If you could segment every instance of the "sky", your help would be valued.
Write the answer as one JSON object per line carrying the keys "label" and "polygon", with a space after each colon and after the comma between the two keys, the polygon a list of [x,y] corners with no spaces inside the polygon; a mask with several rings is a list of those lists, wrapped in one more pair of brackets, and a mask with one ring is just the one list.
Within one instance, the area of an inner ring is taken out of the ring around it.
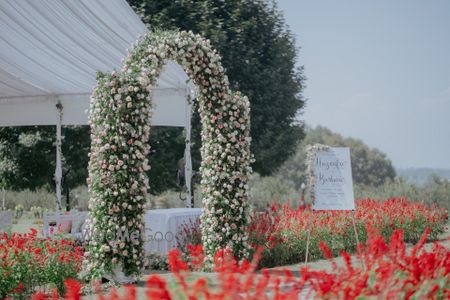
{"label": "sky", "polygon": [[450,168],[450,1],[444,0],[375,0],[371,1],[329,0],[278,0],[278,5],[300,48],[297,64],[304,66],[307,79],[304,95],[307,99],[306,107],[300,119],[310,126],[323,125],[342,135],[360,139],[368,145],[379,149],[387,154],[397,168],[415,167]]}

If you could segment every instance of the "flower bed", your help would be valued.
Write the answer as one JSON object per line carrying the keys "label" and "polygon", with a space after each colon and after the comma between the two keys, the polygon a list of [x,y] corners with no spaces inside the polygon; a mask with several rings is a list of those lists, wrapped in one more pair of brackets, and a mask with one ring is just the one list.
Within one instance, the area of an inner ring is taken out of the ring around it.
{"label": "flower bed", "polygon": [[[270,296],[279,299],[291,299],[298,296],[307,283],[316,297],[349,299],[365,296],[381,295],[385,298],[445,298],[450,296],[450,250],[436,244],[428,253],[422,248],[425,240],[433,240],[443,231],[447,216],[447,211],[400,199],[391,199],[384,201],[364,200],[358,201],[355,216],[360,241],[368,244],[358,252],[363,262],[364,268],[358,262],[353,266],[347,253],[356,250],[356,245],[350,212],[312,212],[307,209],[295,209],[288,205],[273,205],[272,210],[253,218],[251,229],[252,241],[258,250],[252,263],[247,262],[237,263],[232,257],[232,250],[220,250],[214,260],[216,279],[213,283],[202,277],[191,277],[190,270],[200,270],[205,257],[201,247],[186,245],[187,257],[179,251],[172,251],[168,258],[169,266],[178,284],[167,284],[162,278],[155,275],[148,278],[146,295],[150,299],[178,299],[180,295],[186,298],[225,299],[252,299]],[[81,285],[75,281],[65,280],[75,278],[81,267],[82,251],[70,242],[63,240],[45,240],[36,238],[36,231],[24,235],[16,234],[0,236],[0,297],[27,298],[34,290],[47,291],[54,288],[54,297],[64,292],[64,280],[68,286],[68,299],[79,299]],[[295,277],[291,271],[270,272],[264,269],[256,273],[258,266],[280,265],[303,261],[305,252],[308,222],[311,216],[311,237],[310,252],[313,258],[343,255],[345,267],[334,267],[333,272],[315,271],[304,268],[300,270],[301,277]],[[190,240],[200,241],[196,232],[192,231],[187,239],[179,242],[184,245]],[[133,299],[136,291],[134,287],[128,287],[125,299]],[[417,244],[411,252],[406,251],[406,246],[404,241]],[[45,299],[43,293],[37,293],[34,299]],[[113,289],[112,298],[116,295]]]}
{"label": "flower bed", "polygon": [[[407,251],[404,241],[404,231],[400,229],[393,232],[388,245],[382,236],[376,233],[369,234],[367,244],[359,257],[362,261],[362,267],[352,265],[350,257],[346,252],[341,253],[346,265],[339,267],[334,263],[332,272],[316,271],[303,268],[299,271],[302,275],[300,281],[309,283],[314,297],[322,299],[444,299],[450,299],[450,250],[437,243],[433,244],[431,251],[425,251],[424,244],[430,231],[427,229],[421,239],[411,250]],[[329,257],[331,253],[330,249],[323,245],[323,253]]]}
{"label": "flower bed", "polygon": [[[352,253],[356,251],[356,241],[352,221],[352,212],[346,211],[317,211],[312,213],[310,209],[294,208],[289,205],[278,205],[274,204],[269,212],[255,215],[250,226],[250,239],[255,247],[260,246],[264,248],[260,264],[265,267],[269,267],[303,262],[305,258],[308,223],[311,219],[311,231],[309,253],[310,259],[319,259],[323,257],[319,241],[323,241],[331,250],[334,257],[342,250]],[[433,207],[399,198],[395,198],[384,201],[378,201],[369,199],[356,201],[355,222],[360,242],[365,242],[367,238],[367,228],[373,228],[378,229],[385,240],[388,240],[396,229],[403,229],[406,242],[415,243],[419,240],[426,228],[430,228],[429,240],[435,240],[440,233],[444,231],[447,215],[446,210]]]}
{"label": "flower bed", "polygon": [[[389,245],[385,242],[383,237],[376,231],[369,232],[367,245],[361,249],[364,268],[358,263],[352,264],[350,257],[346,252],[342,253],[346,266],[340,267],[335,265],[332,272],[310,270],[306,267],[300,269],[300,276],[295,276],[291,270],[271,270],[263,269],[260,273],[256,273],[257,259],[250,263],[246,261],[239,263],[230,256],[231,251],[221,250],[215,257],[214,262],[217,281],[213,283],[205,277],[193,277],[190,269],[198,269],[204,257],[201,247],[189,247],[190,255],[189,263],[185,262],[179,250],[173,250],[169,255],[169,266],[176,281],[169,284],[163,277],[153,274],[147,280],[145,292],[146,299],[297,299],[300,295],[323,299],[366,299],[366,297],[380,299],[448,299],[450,295],[450,250],[438,244],[433,245],[432,251],[425,251],[423,245],[430,230],[427,230],[417,245],[410,251],[406,251],[406,245],[403,241],[403,230],[396,230],[392,235]],[[127,286],[122,296],[113,288],[107,297],[98,293],[98,299],[138,299],[138,294],[135,286]],[[80,284],[70,279],[67,283],[68,291],[65,299],[80,299]],[[331,256],[331,251],[322,242],[322,250],[325,256]],[[37,294],[34,299],[46,299],[44,294]]]}
{"label": "flower bed", "polygon": [[62,294],[64,291],[64,280],[68,278],[76,278],[77,274],[80,270],[82,261],[82,250],[78,247],[74,247],[72,242],[63,239],[57,240],[48,240],[36,238],[37,230],[31,229],[31,233],[27,234],[20,234],[14,233],[10,235],[5,233],[0,236],[0,299],[9,297],[20,298],[27,298],[33,291],[41,289],[43,290],[54,287]]}

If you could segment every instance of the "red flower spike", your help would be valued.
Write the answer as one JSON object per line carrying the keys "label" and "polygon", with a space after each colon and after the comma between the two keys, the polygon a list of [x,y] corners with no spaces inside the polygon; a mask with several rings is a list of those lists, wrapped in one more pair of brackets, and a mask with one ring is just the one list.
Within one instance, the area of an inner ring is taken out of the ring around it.
{"label": "red flower spike", "polygon": [[157,299],[166,300],[170,300],[172,299],[168,290],[166,286],[166,281],[158,276],[159,275],[152,275],[148,278],[147,282],[146,287],[147,285],[146,295],[149,300],[159,300]]}
{"label": "red flower spike", "polygon": [[320,248],[323,253],[325,258],[330,259],[333,257],[332,251],[330,249],[321,239],[320,244]]}
{"label": "red flower spike", "polygon": [[348,272],[351,273],[354,271],[351,261],[351,258],[349,254],[344,251],[340,251],[341,257],[342,257]]}
{"label": "red flower spike", "polygon": [[112,287],[110,291],[109,300],[119,300],[119,298],[116,288]]}
{"label": "red flower spike", "polygon": [[56,288],[53,288],[51,292],[52,292],[52,299],[55,300],[59,300],[60,298],[58,292]]}
{"label": "red flower spike", "polygon": [[174,249],[169,252],[168,257],[169,266],[171,271],[175,273],[177,273],[181,271],[188,271],[189,269],[188,265],[182,260],[181,256],[181,252],[177,249]]}
{"label": "red flower spike", "polygon": [[71,300],[79,300],[81,299],[80,292],[81,288],[81,284],[77,281],[72,279],[68,279],[65,281],[66,291],[67,289],[66,294],[64,299]]}
{"label": "red flower spike", "polygon": [[411,253],[411,257],[415,257],[418,252],[422,249],[424,244],[430,232],[431,231],[429,227],[427,227],[418,243],[413,247],[413,249]]}
{"label": "red flower spike", "polygon": [[199,278],[195,283],[193,287],[192,293],[190,294],[190,298],[194,299],[198,299],[201,298],[200,296],[202,293],[205,299],[209,299],[211,295],[210,294],[208,290],[206,279],[202,278]]}
{"label": "red flower spike", "polygon": [[196,270],[200,270],[202,267],[204,259],[203,249],[202,245],[195,245],[197,246],[191,245],[187,245],[188,253],[189,251],[191,269]]}
{"label": "red flower spike", "polygon": [[125,287],[124,285],[125,293],[126,295],[124,299],[131,300],[135,300],[137,299],[137,295],[136,288],[134,285],[126,285]]}
{"label": "red flower spike", "polygon": [[38,293],[33,294],[30,299],[33,300],[47,300],[47,295],[45,293],[41,292],[36,292]]}

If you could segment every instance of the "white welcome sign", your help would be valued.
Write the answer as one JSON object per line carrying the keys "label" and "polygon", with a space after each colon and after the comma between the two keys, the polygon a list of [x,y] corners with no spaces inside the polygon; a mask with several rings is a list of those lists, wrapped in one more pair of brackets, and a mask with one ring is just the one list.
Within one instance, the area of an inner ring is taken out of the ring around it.
{"label": "white welcome sign", "polygon": [[317,152],[314,164],[315,186],[314,185],[315,201],[313,208],[315,210],[354,210],[355,208],[353,189],[352,178],[350,154],[350,148],[330,148],[327,150]]}

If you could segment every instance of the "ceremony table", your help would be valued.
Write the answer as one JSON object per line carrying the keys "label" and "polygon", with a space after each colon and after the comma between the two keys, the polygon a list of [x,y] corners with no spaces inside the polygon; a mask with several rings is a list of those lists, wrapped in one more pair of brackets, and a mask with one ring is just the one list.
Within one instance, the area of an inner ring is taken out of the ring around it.
{"label": "ceremony table", "polygon": [[146,240],[145,249],[147,254],[151,252],[165,255],[173,248],[177,248],[177,236],[180,236],[180,231],[184,225],[187,226],[192,226],[199,218],[202,212],[202,208],[173,208],[169,209],[164,209],[148,210],[145,215],[145,224]]}
{"label": "ceremony table", "polygon": [[12,225],[13,216],[13,212],[11,211],[0,211],[0,232],[4,231],[4,230],[8,229],[8,227]]}

